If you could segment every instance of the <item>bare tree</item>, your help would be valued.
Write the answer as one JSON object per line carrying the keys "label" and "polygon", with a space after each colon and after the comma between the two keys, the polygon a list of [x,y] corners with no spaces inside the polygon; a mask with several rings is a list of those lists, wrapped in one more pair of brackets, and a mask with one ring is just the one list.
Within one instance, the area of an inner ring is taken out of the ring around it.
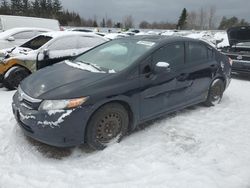
{"label": "bare tree", "polygon": [[197,29],[198,17],[197,13],[194,11],[190,11],[192,12],[188,13],[187,22],[187,28],[190,29]]}
{"label": "bare tree", "polygon": [[215,29],[216,21],[216,15],[215,17],[216,13],[216,7],[215,6],[211,6],[209,10],[208,21],[208,29]]}
{"label": "bare tree", "polygon": [[205,29],[206,19],[207,14],[205,10],[202,8],[200,9],[199,18],[200,18],[199,21],[199,26],[198,24],[199,28],[200,29]]}
{"label": "bare tree", "polygon": [[125,16],[123,20],[123,24],[126,29],[128,29],[134,27],[134,21],[132,16],[130,15],[126,16]]}
{"label": "bare tree", "polygon": [[111,19],[107,19],[106,24],[106,25],[108,28],[112,28],[113,26],[113,21]]}

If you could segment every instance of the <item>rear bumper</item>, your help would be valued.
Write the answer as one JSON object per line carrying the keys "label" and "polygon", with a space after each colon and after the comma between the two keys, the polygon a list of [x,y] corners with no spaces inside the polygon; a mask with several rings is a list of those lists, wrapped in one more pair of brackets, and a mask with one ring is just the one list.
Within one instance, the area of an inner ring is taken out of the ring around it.
{"label": "rear bumper", "polygon": [[233,73],[246,74],[250,74],[250,61],[246,61],[242,62],[242,61],[233,60],[232,71]]}

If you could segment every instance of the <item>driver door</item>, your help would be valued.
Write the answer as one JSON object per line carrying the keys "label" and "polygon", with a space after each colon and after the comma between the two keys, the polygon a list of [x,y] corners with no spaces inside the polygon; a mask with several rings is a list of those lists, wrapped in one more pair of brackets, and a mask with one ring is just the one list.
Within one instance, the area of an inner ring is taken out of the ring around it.
{"label": "driver door", "polygon": [[[179,42],[177,43],[170,44],[159,49],[155,52],[147,59],[141,64],[140,71],[141,72],[140,77],[141,92],[140,95],[140,108],[141,110],[140,115],[142,120],[152,119],[153,117],[167,112],[177,107],[183,102],[185,93],[185,88],[189,85],[185,81],[184,77],[180,77],[184,64],[185,54],[185,50],[184,43]],[[168,69],[164,71],[160,72],[155,72],[156,64],[159,62],[166,62],[170,65]]]}

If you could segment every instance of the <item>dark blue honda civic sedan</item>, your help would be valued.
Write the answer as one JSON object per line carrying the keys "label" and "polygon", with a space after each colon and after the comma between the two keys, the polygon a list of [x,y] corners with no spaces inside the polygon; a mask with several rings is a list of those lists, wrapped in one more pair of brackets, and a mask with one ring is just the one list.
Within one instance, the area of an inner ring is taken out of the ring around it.
{"label": "dark blue honda civic sedan", "polygon": [[210,106],[219,103],[225,90],[230,82],[231,67],[229,58],[219,52],[208,44],[202,41],[180,37],[150,36],[135,36],[111,41],[96,47],[71,60],[67,60],[43,69],[31,75],[22,82],[13,98],[13,112],[18,123],[26,135],[47,144],[62,147],[74,146],[86,143],[94,149],[103,149],[113,140],[119,141],[126,133],[135,129],[137,125],[144,122],[183,108],[200,103]]}

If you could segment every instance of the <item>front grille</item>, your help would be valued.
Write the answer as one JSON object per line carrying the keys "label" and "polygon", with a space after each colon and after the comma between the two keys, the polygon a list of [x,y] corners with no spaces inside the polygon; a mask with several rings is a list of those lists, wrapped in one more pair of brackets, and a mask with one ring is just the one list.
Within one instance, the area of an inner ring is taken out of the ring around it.
{"label": "front grille", "polygon": [[25,93],[23,91],[20,86],[18,89],[18,99],[20,103],[20,105],[30,110],[37,110],[42,101],[43,100],[37,99],[35,99],[29,96]]}
{"label": "front grille", "polygon": [[37,103],[34,103],[29,101],[25,99],[24,98],[21,102],[21,105],[27,108],[28,109],[33,110],[37,110],[38,109],[41,102]]}

